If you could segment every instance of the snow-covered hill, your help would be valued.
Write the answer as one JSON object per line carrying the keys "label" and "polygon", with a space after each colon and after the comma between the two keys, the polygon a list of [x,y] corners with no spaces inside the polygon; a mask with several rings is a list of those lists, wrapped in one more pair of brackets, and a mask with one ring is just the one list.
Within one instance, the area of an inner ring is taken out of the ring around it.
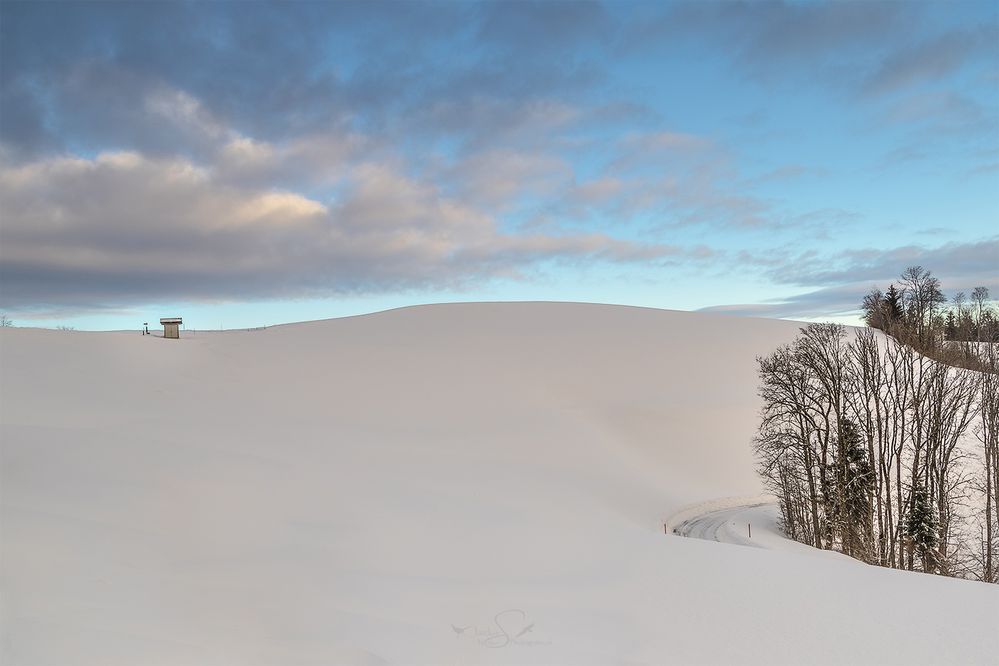
{"label": "snow-covered hill", "polygon": [[715,498],[759,494],[749,443],[756,425],[755,358],[796,335],[795,323],[600,305],[524,303],[427,306],[249,332],[188,332],[178,341],[127,334],[0,329],[2,664],[383,664],[994,663],[999,650],[999,586],[866,567],[853,562],[664,535],[663,521],[685,505]]}

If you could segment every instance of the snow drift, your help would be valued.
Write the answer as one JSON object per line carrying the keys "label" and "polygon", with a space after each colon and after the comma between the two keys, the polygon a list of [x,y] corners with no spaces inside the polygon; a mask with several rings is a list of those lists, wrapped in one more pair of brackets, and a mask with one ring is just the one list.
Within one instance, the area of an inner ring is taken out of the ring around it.
{"label": "snow drift", "polygon": [[797,323],[600,305],[523,303],[427,306],[249,332],[184,332],[180,341],[126,334],[11,329],[0,330],[0,407],[2,522],[2,663],[7,664],[342,664],[988,663],[999,653],[999,586],[868,567],[849,562],[664,535],[663,521],[692,502],[762,493],[749,448],[757,417],[755,358],[794,338]]}

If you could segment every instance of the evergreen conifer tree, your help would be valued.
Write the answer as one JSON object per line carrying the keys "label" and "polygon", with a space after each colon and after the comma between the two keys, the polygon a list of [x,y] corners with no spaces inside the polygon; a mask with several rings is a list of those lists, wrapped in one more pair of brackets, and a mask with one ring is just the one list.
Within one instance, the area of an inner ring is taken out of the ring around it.
{"label": "evergreen conifer tree", "polygon": [[946,315],[945,326],[945,338],[948,340],[955,340],[957,337],[957,323],[953,311],[948,311]]}
{"label": "evergreen conifer tree", "polygon": [[870,501],[873,491],[874,476],[868,452],[863,444],[860,431],[852,420],[844,419],[841,425],[842,439],[838,457],[835,463],[836,469],[833,475],[836,485],[843,485],[834,494],[833,516],[841,534],[845,553],[863,560],[867,559],[871,529],[870,520]]}
{"label": "evergreen conifer tree", "polygon": [[911,541],[913,550],[921,559],[924,571],[928,571],[931,552],[936,545],[936,523],[926,490],[920,483],[913,488],[912,504],[905,523],[906,533]]}
{"label": "evergreen conifer tree", "polygon": [[884,315],[886,322],[888,328],[900,322],[903,318],[902,295],[892,282],[884,296]]}

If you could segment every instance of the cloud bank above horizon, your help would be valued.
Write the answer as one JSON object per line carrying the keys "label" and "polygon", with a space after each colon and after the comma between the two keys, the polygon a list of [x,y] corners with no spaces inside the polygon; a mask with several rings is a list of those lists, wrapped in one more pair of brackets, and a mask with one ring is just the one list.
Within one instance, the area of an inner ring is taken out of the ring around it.
{"label": "cloud bank above horizon", "polygon": [[797,318],[849,315],[872,284],[885,284],[911,263],[931,268],[951,291],[982,285],[999,292],[999,7],[993,3],[753,3],[603,4],[145,3],[8,3],[0,8],[0,309],[22,318],[118,317],[155,304],[298,303],[305,319],[334,297],[363,308],[377,299],[530,298],[595,300]]}

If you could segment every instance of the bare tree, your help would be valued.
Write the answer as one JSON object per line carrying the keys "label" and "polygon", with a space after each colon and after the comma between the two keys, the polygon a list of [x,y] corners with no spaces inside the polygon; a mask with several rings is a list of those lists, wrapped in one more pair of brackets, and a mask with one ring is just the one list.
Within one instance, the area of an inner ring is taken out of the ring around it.
{"label": "bare tree", "polygon": [[900,277],[900,281],[903,287],[903,297],[906,304],[906,316],[909,324],[914,330],[920,345],[929,346],[933,343],[928,334],[936,309],[946,301],[941,288],[940,281],[929,271],[920,266],[911,266],[904,270]]}
{"label": "bare tree", "polygon": [[[999,582],[999,356],[996,318],[989,305],[987,288],[976,288],[970,300],[960,291],[948,309],[938,278],[918,265],[901,274],[901,291],[892,284],[886,293],[874,288],[864,297],[863,313],[870,328],[857,331],[851,340],[842,325],[814,323],[803,328],[797,340],[758,360],[764,404],[760,429],[754,445],[765,484],[779,497],[782,523],[789,537],[880,565]],[[983,446],[973,446],[972,431]],[[980,539],[970,530],[980,526]]]}
{"label": "bare tree", "polygon": [[[801,330],[801,335],[794,344],[795,358],[814,381],[814,411],[818,429],[820,452],[819,480],[827,515],[832,516],[834,507],[844,507],[846,502],[845,491],[847,484],[845,463],[846,457],[846,440],[844,426],[846,404],[844,392],[847,377],[848,357],[845,342],[845,328],[840,324],[827,323],[823,324],[810,324]],[[827,520],[825,524],[826,532],[824,538],[827,544],[832,545],[839,536],[846,534],[842,512],[837,512],[835,520]],[[849,555],[852,551],[853,545],[848,538],[844,548]]]}
{"label": "bare tree", "polygon": [[954,533],[957,505],[963,498],[963,490],[968,478],[960,473],[959,462],[961,454],[958,446],[976,415],[976,399],[980,374],[966,369],[949,367],[941,362],[932,361],[927,389],[924,397],[925,425],[926,458],[924,483],[936,504],[937,528],[937,550],[933,557],[936,570],[942,573],[950,573],[951,559],[955,548]]}
{"label": "bare tree", "polygon": [[896,399],[901,393],[899,386],[905,377],[898,366],[890,363],[886,348],[892,339],[878,334],[870,329],[860,329],[850,347],[851,369],[848,389],[846,393],[849,411],[856,422],[866,444],[869,463],[873,474],[873,482],[869,488],[870,496],[867,501],[869,511],[864,521],[864,530],[870,541],[869,561],[884,566],[895,566],[898,514],[893,493],[893,473],[895,461],[901,459],[902,444],[901,440],[902,430],[897,424],[905,422],[906,407]]}
{"label": "bare tree", "polygon": [[956,575],[965,573],[964,560],[968,550],[962,508],[972,488],[962,444],[978,413],[981,373],[947,365],[917,352],[912,346],[867,328],[848,341],[844,327],[834,324],[810,324],[794,342],[758,360],[764,406],[756,447],[760,470],[768,487],[779,497],[783,526],[790,537],[821,548],[835,548],[857,559],[886,566]]}
{"label": "bare tree", "polygon": [[988,288],[980,285],[972,291],[971,297],[971,301],[976,310],[975,326],[976,330],[976,342],[982,342],[983,316],[990,296]]}
{"label": "bare tree", "polygon": [[884,330],[888,327],[885,314],[885,298],[881,290],[875,287],[864,297],[862,305],[863,317],[865,322],[869,327]]}
{"label": "bare tree", "polygon": [[984,502],[984,514],[981,529],[981,540],[982,580],[989,582],[999,582],[999,522],[999,451],[999,355],[994,344],[989,344],[982,354],[988,370],[982,375],[979,390],[979,420],[975,433],[983,448],[983,470],[981,486]]}
{"label": "bare tree", "polygon": [[773,492],[781,499],[781,510],[785,531],[794,538],[819,548],[829,547],[823,538],[826,533],[819,484],[819,472],[821,468],[821,424],[824,420],[822,403],[808,369],[802,365],[791,347],[783,346],[767,357],[758,359],[761,381],[760,394],[764,401],[760,431],[755,443],[761,473]]}

